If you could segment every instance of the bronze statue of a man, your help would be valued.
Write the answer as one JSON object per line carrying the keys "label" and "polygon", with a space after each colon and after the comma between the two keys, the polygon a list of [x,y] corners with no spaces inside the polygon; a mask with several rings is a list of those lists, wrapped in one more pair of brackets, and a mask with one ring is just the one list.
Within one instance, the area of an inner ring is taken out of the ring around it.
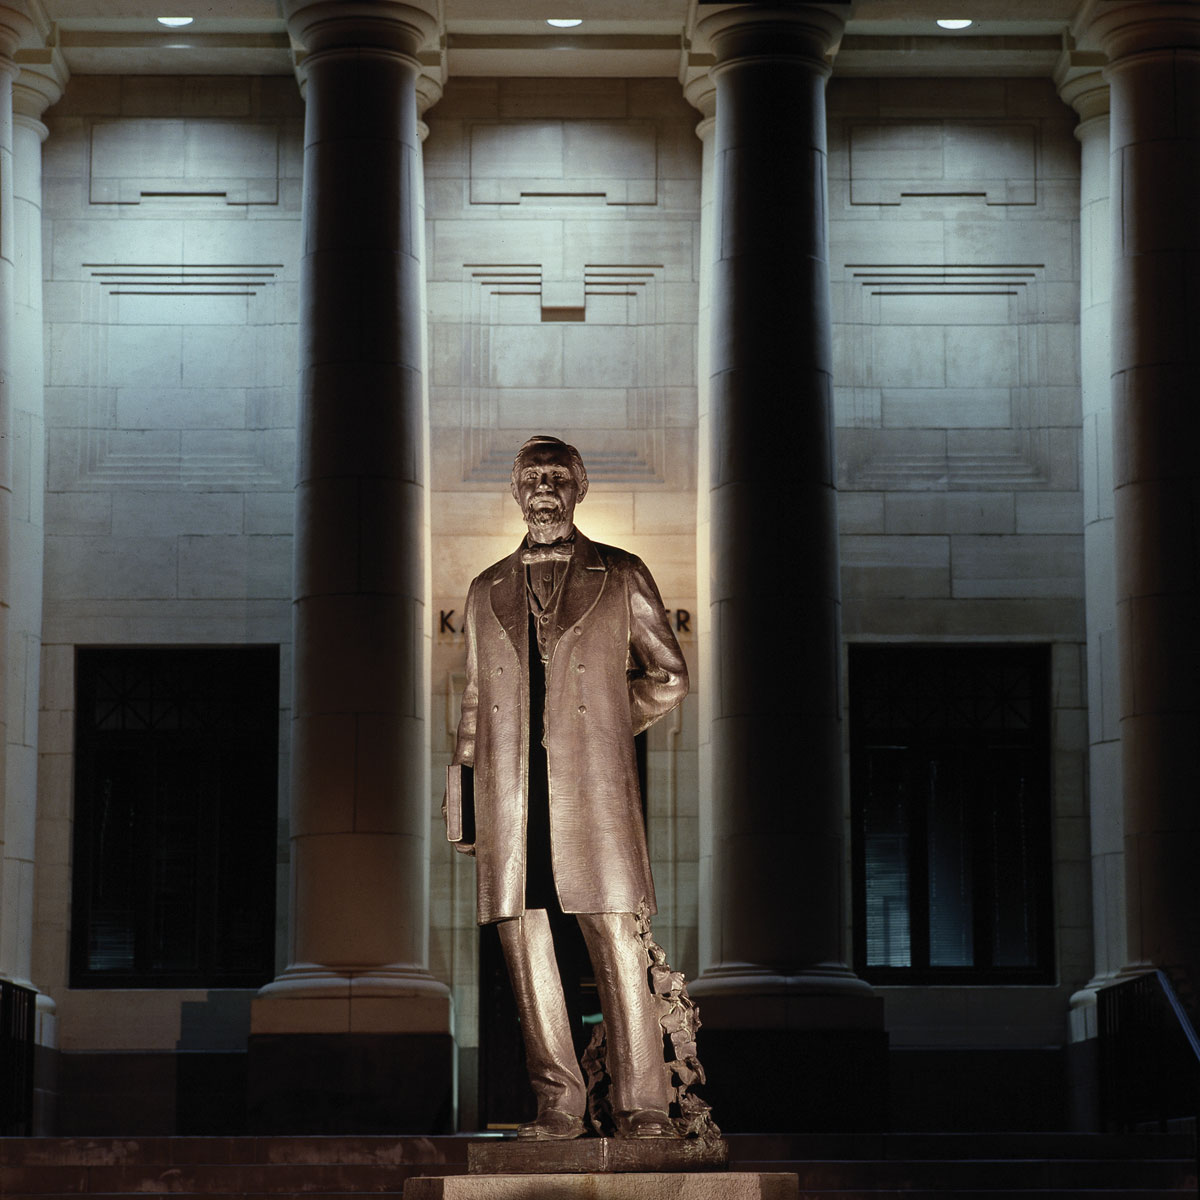
{"label": "bronze statue of a man", "polygon": [[521,1138],[564,1139],[580,1136],[588,1097],[573,1045],[547,910],[577,915],[594,969],[605,1024],[612,1104],[618,1135],[637,1137],[675,1136],[662,1036],[647,979],[647,960],[633,914],[655,910],[633,737],[679,704],[688,691],[687,669],[652,577],[637,556],[590,540],[573,523],[575,505],[587,495],[587,475],[577,450],[556,438],[536,435],[520,447],[512,472],[512,489],[529,529],[521,546],[473,580],[466,605],[466,681],[453,763],[473,766],[475,842],[456,841],[457,848],[478,858],[478,922],[497,923],[520,1016],[538,1117],[517,1130]]}

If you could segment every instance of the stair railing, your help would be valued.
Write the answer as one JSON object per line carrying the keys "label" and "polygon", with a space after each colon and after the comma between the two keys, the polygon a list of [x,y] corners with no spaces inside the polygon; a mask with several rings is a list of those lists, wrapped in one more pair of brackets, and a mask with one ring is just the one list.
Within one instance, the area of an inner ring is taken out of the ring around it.
{"label": "stair railing", "polygon": [[1200,1196],[1200,1039],[1168,976],[1159,969],[1102,987],[1097,992],[1100,1066],[1100,1097],[1103,1128],[1110,1131],[1132,1131],[1154,1125],[1164,1132],[1171,1121],[1193,1121],[1197,1167],[1197,1192]]}
{"label": "stair railing", "polygon": [[5,980],[0,980],[0,1136],[32,1136],[36,991]]}

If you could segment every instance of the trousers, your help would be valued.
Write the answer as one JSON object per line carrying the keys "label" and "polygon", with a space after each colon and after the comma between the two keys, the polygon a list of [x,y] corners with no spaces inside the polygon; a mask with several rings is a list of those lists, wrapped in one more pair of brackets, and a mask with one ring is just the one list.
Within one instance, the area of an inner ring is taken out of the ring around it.
{"label": "trousers", "polygon": [[[592,964],[605,1025],[613,1113],[628,1113],[643,1109],[666,1111],[670,1100],[669,1078],[663,1051],[663,1038],[647,977],[647,961],[633,914],[627,913],[576,913]],[[547,911],[527,908],[523,916],[499,922],[498,928],[521,1022],[528,1070],[540,1114],[551,1107],[582,1118],[586,1111],[586,1087],[575,1054]]]}

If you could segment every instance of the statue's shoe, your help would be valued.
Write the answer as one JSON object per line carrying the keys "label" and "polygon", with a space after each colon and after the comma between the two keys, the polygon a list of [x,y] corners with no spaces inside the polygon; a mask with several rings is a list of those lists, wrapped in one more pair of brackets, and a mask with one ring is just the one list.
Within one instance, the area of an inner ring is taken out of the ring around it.
{"label": "statue's shoe", "polygon": [[642,1138],[674,1138],[678,1136],[678,1130],[666,1111],[647,1109],[641,1109],[616,1115],[617,1134],[619,1137]]}
{"label": "statue's shoe", "polygon": [[517,1137],[523,1140],[568,1140],[580,1137],[585,1129],[581,1118],[558,1109],[550,1108],[540,1113],[535,1120],[518,1126]]}

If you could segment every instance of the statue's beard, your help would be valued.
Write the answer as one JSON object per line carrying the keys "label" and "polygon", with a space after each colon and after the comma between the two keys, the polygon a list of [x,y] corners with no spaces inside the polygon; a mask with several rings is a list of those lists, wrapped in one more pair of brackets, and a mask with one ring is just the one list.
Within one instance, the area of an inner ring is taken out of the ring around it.
{"label": "statue's beard", "polygon": [[561,524],[566,520],[566,511],[563,505],[556,500],[548,504],[545,499],[531,501],[524,511],[524,518],[528,527],[532,529],[543,529]]}

